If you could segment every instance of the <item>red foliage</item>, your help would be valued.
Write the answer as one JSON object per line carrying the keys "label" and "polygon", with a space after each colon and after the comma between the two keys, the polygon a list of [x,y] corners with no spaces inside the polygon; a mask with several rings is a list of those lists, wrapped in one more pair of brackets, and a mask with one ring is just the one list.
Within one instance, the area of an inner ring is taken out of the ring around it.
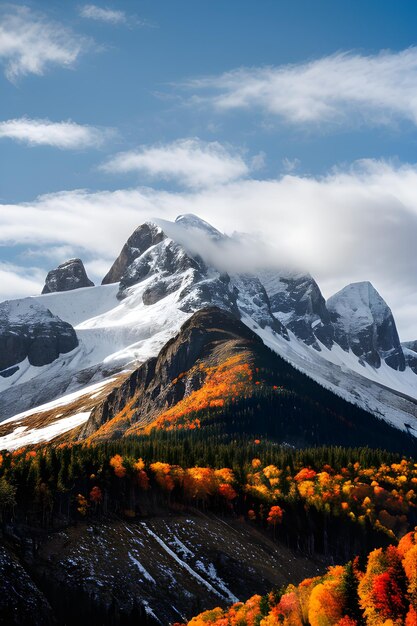
{"label": "red foliage", "polygon": [[218,493],[227,500],[229,501],[233,500],[237,497],[237,493],[236,492],[230,484],[220,484],[218,488]]}
{"label": "red foliage", "polygon": [[268,524],[270,524],[274,526],[278,523],[282,523],[283,513],[284,513],[281,507],[280,507],[276,505],[272,506],[269,512],[267,519]]}
{"label": "red foliage", "polygon": [[391,569],[376,576],[373,581],[372,588],[373,603],[376,609],[386,619],[392,618],[395,619],[401,616],[405,610],[405,601],[400,587],[394,578]]}
{"label": "red foliage", "polygon": [[313,470],[309,468],[304,468],[298,472],[294,477],[295,480],[299,482],[300,481],[310,480],[314,478],[316,476],[316,472]]}
{"label": "red foliage", "polygon": [[101,502],[103,498],[101,489],[98,486],[94,486],[90,492],[90,501],[97,504]]}

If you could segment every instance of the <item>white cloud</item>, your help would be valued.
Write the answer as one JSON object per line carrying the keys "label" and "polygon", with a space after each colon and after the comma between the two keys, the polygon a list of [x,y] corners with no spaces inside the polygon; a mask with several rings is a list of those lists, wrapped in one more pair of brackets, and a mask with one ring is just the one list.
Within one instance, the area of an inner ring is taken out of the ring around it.
{"label": "white cloud", "polygon": [[0,138],[8,138],[34,146],[45,145],[63,149],[75,149],[100,146],[110,133],[110,131],[86,125],[80,125],[70,121],[56,123],[46,119],[30,119],[27,117],[0,122]]}
{"label": "white cloud", "polygon": [[93,259],[96,270],[109,266],[134,228],[143,221],[153,217],[173,219],[179,214],[190,212],[197,214],[225,232],[241,231],[252,234],[242,245],[233,244],[219,252],[217,262],[232,271],[256,268],[265,265],[276,267],[283,264],[297,264],[309,269],[318,281],[326,297],[349,282],[360,280],[371,280],[394,311],[403,339],[417,338],[417,325],[415,315],[417,308],[417,257],[414,253],[417,236],[417,165],[401,165],[380,161],[364,161],[344,170],[336,170],[321,178],[287,175],[275,180],[238,180],[209,188],[173,193],[147,188],[140,188],[92,193],[81,190],[43,196],[33,203],[0,206],[0,245],[41,246],[73,246],[87,262]]}
{"label": "white cloud", "polygon": [[26,7],[6,5],[0,13],[0,62],[4,65],[6,77],[11,81],[15,81],[19,78],[28,74],[43,75],[51,66],[72,67],[82,52],[89,48],[90,42],[85,38],[77,35],[61,24],[50,20]]}
{"label": "white cloud", "polygon": [[103,170],[110,173],[117,173],[140,172],[152,178],[159,178],[167,180],[173,180],[190,188],[200,188],[220,184],[243,177],[249,173],[249,168],[240,154],[231,152],[218,142],[204,142],[195,138],[177,140],[172,143],[153,146],[146,146],[136,151],[121,152],[102,166]]}
{"label": "white cloud", "polygon": [[208,103],[220,111],[240,109],[258,109],[267,114],[295,124],[356,124],[364,122],[371,124],[387,124],[402,118],[417,125],[417,46],[398,52],[385,51],[369,56],[347,52],[339,53],[306,63],[269,67],[241,68],[221,75],[192,80],[182,85],[196,93],[191,102]]}
{"label": "white cloud", "polygon": [[35,268],[22,267],[12,264],[0,262],[0,302],[9,299],[29,296],[40,292],[43,286],[45,276],[42,270]]}
{"label": "white cloud", "polygon": [[103,8],[92,4],[88,4],[80,8],[80,13],[81,17],[107,23],[116,24],[127,23],[127,17],[124,11],[111,9],[107,8]]}

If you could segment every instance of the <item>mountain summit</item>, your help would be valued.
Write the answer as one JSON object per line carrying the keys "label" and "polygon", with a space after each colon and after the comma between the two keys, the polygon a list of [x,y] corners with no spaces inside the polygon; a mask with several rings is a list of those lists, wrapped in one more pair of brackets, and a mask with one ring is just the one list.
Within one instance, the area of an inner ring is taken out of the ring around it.
{"label": "mountain summit", "polygon": [[370,282],[360,282],[350,284],[331,297],[327,303],[335,333],[335,340],[346,351],[350,350],[363,362],[378,368],[383,361],[392,368],[403,371],[405,367],[405,360],[395,323],[391,310],[383,299]]}

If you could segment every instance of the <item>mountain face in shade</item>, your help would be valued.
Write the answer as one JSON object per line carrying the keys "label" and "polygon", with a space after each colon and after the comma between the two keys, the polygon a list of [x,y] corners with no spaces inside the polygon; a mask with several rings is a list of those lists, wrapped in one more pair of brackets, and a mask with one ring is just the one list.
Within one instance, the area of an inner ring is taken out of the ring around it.
{"label": "mountain face in shade", "polygon": [[378,368],[383,360],[392,368],[401,371],[405,369],[405,360],[392,312],[384,300],[369,282],[360,282],[348,285],[329,299],[327,305],[335,332],[335,341],[346,351],[350,350],[363,362]]}
{"label": "mountain face in shade", "polygon": [[302,341],[320,351],[319,341],[327,347],[332,348],[334,333],[326,303],[316,282],[309,274],[305,274],[287,271],[279,271],[273,272],[269,271],[261,273],[260,277],[264,285],[269,297],[273,314]]}
{"label": "mountain face in shade", "polygon": [[45,285],[42,291],[42,294],[46,294],[56,292],[68,291],[80,288],[94,286],[94,283],[87,276],[83,263],[80,259],[76,258],[68,260],[49,272],[46,278]]}
{"label": "mountain face in shade", "polygon": [[409,367],[417,374],[417,339],[416,341],[404,342],[401,344],[405,359],[406,365]]}
{"label": "mountain face in shade", "polygon": [[223,310],[212,307],[197,312],[183,324],[179,333],[164,346],[157,357],[150,359],[134,372],[93,409],[87,422],[78,432],[76,439],[94,442],[147,433],[153,428],[158,430],[187,429],[198,423],[198,428],[215,427],[226,433],[256,433],[298,446],[322,444],[349,445],[364,445],[370,440],[389,449],[413,449],[412,438],[325,389],[300,372],[266,347],[257,335],[233,315]]}
{"label": "mountain face in shade", "polygon": [[63,321],[43,306],[34,302],[29,298],[19,300],[7,301],[0,304],[0,376],[7,377],[12,375],[19,369],[17,365],[27,358],[30,364],[39,367],[51,363],[61,354],[69,352],[78,346],[77,335],[71,325]]}

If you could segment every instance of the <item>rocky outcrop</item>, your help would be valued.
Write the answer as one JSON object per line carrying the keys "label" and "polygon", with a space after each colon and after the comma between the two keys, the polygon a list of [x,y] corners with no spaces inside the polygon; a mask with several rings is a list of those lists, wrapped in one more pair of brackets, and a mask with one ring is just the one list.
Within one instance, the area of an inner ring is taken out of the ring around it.
{"label": "rocky outcrop", "polygon": [[417,339],[416,341],[404,342],[401,344],[402,346],[406,364],[409,367],[417,374]]}
{"label": "rocky outcrop", "polygon": [[237,304],[241,314],[246,315],[263,329],[268,326],[286,339],[290,338],[285,327],[273,313],[270,300],[263,285],[257,277],[249,274],[241,274],[232,277],[232,281],[237,293]]}
{"label": "rocky outcrop", "polygon": [[107,274],[103,279],[102,284],[108,284],[120,282],[126,271],[136,259],[152,246],[156,245],[165,239],[165,235],[160,227],[150,222],[147,222],[138,227],[129,238],[123,247],[119,255]]}
{"label": "rocky outcrop", "polygon": [[401,371],[405,369],[405,360],[392,312],[386,303],[370,282],[359,282],[350,284],[334,295],[327,302],[327,306],[335,332],[335,341],[346,351],[352,350],[362,363],[366,363],[378,369],[384,360],[391,368]]}
{"label": "rocky outcrop", "polygon": [[333,330],[330,320],[330,316],[326,307],[326,303],[316,282],[309,274],[296,273],[288,271],[271,272],[262,272],[260,277],[269,297],[272,313],[290,330],[301,340],[320,351],[319,341],[330,349],[333,343]]}
{"label": "rocky outcrop", "polygon": [[42,294],[46,294],[56,292],[68,291],[80,288],[94,286],[94,284],[88,277],[82,261],[77,258],[68,260],[49,272],[46,278],[45,285],[42,291]]}
{"label": "rocky outcrop", "polygon": [[6,377],[13,374],[12,367],[17,371],[17,365],[27,358],[30,364],[36,366],[42,366],[53,362],[60,354],[69,352],[78,346],[78,339],[72,326],[68,323],[55,316],[45,307],[28,298],[19,300],[7,301],[0,304],[0,375]]}

